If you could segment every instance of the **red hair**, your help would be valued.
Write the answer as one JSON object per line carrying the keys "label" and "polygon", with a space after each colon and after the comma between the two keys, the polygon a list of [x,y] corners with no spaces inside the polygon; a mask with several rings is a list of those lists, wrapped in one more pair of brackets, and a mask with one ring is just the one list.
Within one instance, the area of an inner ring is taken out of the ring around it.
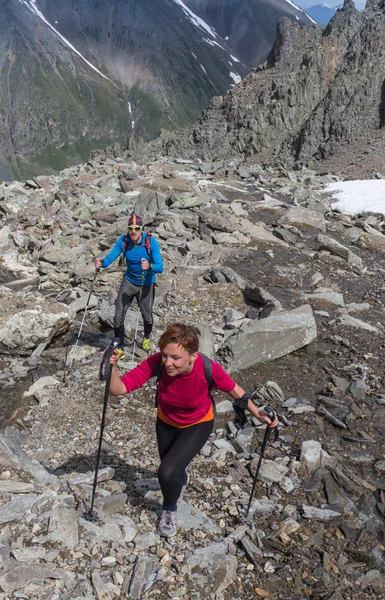
{"label": "red hair", "polygon": [[197,327],[180,323],[173,323],[167,327],[166,331],[162,334],[159,340],[159,345],[161,352],[168,344],[173,343],[179,345],[191,354],[197,352],[199,348],[199,341],[200,331]]}

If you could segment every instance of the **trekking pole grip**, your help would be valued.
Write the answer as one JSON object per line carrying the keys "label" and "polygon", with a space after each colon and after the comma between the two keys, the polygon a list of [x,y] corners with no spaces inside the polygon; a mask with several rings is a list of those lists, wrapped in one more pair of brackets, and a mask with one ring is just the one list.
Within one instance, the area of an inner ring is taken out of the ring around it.
{"label": "trekking pole grip", "polygon": [[276,418],[277,415],[275,411],[270,407],[266,406],[266,408],[265,406],[262,412],[271,420],[272,424]]}

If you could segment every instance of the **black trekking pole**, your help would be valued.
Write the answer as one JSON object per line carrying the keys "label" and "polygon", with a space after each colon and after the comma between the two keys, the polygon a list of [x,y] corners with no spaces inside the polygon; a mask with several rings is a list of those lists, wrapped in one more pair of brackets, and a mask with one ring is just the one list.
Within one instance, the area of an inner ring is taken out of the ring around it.
{"label": "black trekking pole", "polygon": [[99,379],[102,381],[106,381],[102,416],[100,430],[99,442],[96,461],[95,473],[92,492],[90,510],[83,515],[86,520],[95,521],[97,518],[93,511],[96,490],[99,467],[102,447],[103,435],[105,424],[105,419],[109,395],[112,367],[110,359],[114,351],[118,346],[120,341],[119,338],[114,338],[104,354],[99,370]]}
{"label": "black trekking pole", "polygon": [[[245,518],[247,519],[253,497],[261,465],[268,442],[271,434],[274,429],[276,438],[278,436],[278,432],[277,427],[272,428],[269,424],[268,426],[267,424],[264,436],[260,452],[260,456],[255,474],[252,488],[249,499],[248,506],[246,511]],[[273,422],[276,417],[276,413],[272,408],[268,407],[264,407],[263,411],[269,419]]]}
{"label": "black trekking pole", "polygon": [[69,371],[72,367],[76,350],[76,349],[78,345],[82,330],[85,320],[86,315],[90,301],[93,290],[93,289],[97,276],[100,272],[100,268],[96,269],[87,300],[83,316],[79,330],[77,338],[76,343],[73,350],[73,355],[68,366]]}

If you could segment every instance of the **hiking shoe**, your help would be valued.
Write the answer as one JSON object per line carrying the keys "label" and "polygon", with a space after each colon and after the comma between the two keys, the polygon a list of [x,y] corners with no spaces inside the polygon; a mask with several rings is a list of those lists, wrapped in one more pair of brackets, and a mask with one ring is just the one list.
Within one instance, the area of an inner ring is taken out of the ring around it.
{"label": "hiking shoe", "polygon": [[177,511],[170,511],[163,509],[161,515],[158,527],[158,532],[160,536],[165,537],[171,537],[175,535],[177,531]]}
{"label": "hiking shoe", "polygon": [[142,349],[146,351],[146,352],[150,352],[151,350],[151,345],[150,338],[148,338],[144,337],[142,345]]}
{"label": "hiking shoe", "polygon": [[119,354],[119,360],[125,358],[125,353],[124,348],[118,347],[117,350]]}
{"label": "hiking shoe", "polygon": [[180,499],[182,499],[183,496],[185,492],[187,486],[189,482],[189,475],[187,471],[185,471],[184,483],[183,484],[181,491]]}

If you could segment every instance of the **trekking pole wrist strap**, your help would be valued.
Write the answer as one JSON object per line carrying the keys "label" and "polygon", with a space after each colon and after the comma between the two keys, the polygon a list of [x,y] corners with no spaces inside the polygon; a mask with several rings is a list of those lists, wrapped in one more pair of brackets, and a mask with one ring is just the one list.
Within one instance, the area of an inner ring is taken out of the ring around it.
{"label": "trekking pole wrist strap", "polygon": [[248,402],[251,396],[245,393],[242,397],[235,399],[233,403],[234,405],[239,407],[243,409],[246,409],[248,405]]}

